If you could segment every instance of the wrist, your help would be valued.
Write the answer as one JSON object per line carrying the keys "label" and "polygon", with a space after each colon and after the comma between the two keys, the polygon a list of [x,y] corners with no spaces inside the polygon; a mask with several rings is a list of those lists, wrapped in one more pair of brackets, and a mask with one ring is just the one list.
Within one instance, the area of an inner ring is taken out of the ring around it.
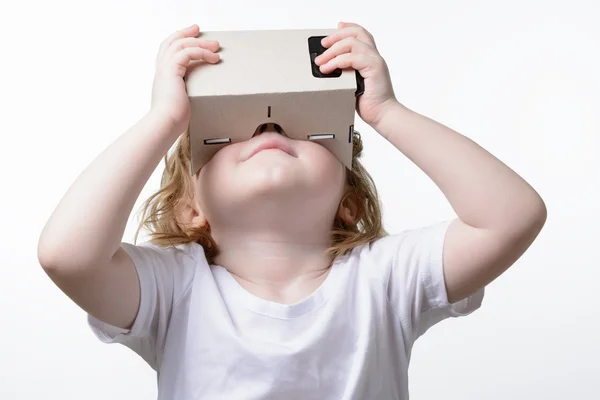
{"label": "wrist", "polygon": [[379,134],[387,139],[392,129],[397,129],[400,121],[407,117],[410,112],[410,110],[395,99],[391,99],[388,103],[384,105],[377,120],[372,124],[372,128],[376,130]]}
{"label": "wrist", "polygon": [[165,112],[161,112],[161,110],[152,108],[144,117],[150,124],[168,136],[173,136],[177,137],[183,133],[184,133],[187,128],[187,123],[173,119],[169,113]]}

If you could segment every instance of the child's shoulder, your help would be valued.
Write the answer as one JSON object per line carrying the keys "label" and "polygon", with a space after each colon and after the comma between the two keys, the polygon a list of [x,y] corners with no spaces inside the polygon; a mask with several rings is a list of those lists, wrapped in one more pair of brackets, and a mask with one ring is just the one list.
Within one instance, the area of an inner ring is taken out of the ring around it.
{"label": "child's shoulder", "polygon": [[414,228],[406,229],[399,232],[382,237],[356,247],[349,252],[343,262],[352,266],[358,275],[375,279],[388,284],[390,279],[401,281],[410,280],[417,276],[424,276],[435,272],[440,268],[446,231],[451,221],[448,220]]}
{"label": "child's shoulder", "polygon": [[203,247],[199,244],[194,242],[182,243],[165,244],[152,241],[148,241],[137,244],[123,242],[121,245],[127,252],[136,264],[143,265],[168,266],[171,268],[177,267],[184,268],[195,266],[199,263],[206,263],[206,259]]}
{"label": "child's shoulder", "polygon": [[141,284],[149,294],[156,290],[160,292],[156,296],[165,296],[175,299],[181,299],[196,278],[203,275],[209,269],[202,246],[194,242],[168,245],[160,244],[150,241],[137,244],[121,243],[122,247],[132,259],[136,268]]}
{"label": "child's shoulder", "polygon": [[392,256],[396,255],[400,252],[429,251],[437,251],[444,241],[446,232],[452,220],[443,220],[443,221],[426,225],[404,229],[396,233],[390,234],[355,247],[352,252],[356,256],[360,255],[369,257]]}

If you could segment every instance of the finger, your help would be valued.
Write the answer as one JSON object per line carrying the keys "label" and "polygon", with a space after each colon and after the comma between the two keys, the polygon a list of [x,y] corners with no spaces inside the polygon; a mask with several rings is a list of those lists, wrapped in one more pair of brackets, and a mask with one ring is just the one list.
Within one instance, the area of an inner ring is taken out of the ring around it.
{"label": "finger", "polygon": [[194,24],[187,27],[177,31],[173,33],[164,40],[161,44],[159,48],[158,54],[158,58],[162,58],[166,50],[175,40],[186,37],[194,37],[198,36],[200,30],[199,29],[198,25]]}
{"label": "finger", "polygon": [[201,39],[193,37],[188,37],[175,40],[164,53],[163,57],[167,58],[171,57],[176,53],[181,50],[185,48],[192,47],[198,47],[206,49],[212,52],[217,52],[220,46],[218,41],[209,40]]}
{"label": "finger", "polygon": [[340,23],[341,28],[324,38],[321,43],[324,47],[328,48],[336,42],[345,38],[350,37],[355,37],[377,49],[373,36],[367,31],[363,28],[355,24],[353,25],[341,25],[347,23]]}
{"label": "finger", "polygon": [[194,37],[198,36],[200,30],[197,24],[193,24],[176,32],[175,32],[168,37],[163,43],[165,47],[169,47],[175,40],[186,37]]}
{"label": "finger", "polygon": [[185,75],[188,67],[192,61],[199,61],[203,60],[209,63],[213,64],[218,62],[220,58],[219,54],[211,52],[208,50],[197,47],[188,47],[178,52],[170,62],[168,67],[173,69],[173,72],[177,75],[183,78]]}
{"label": "finger", "polygon": [[329,48],[335,43],[346,38],[351,37],[358,38],[359,34],[358,30],[356,29],[345,28],[334,32],[322,39],[321,43],[325,48]]}
{"label": "finger", "polygon": [[349,22],[345,22],[341,21],[338,23],[338,27],[346,27],[350,26],[364,29],[365,28],[360,25],[355,23]]}
{"label": "finger", "polygon": [[187,66],[192,60],[195,61],[203,60],[210,63],[215,63],[219,61],[220,57],[218,53],[214,53],[208,50],[202,48],[196,47],[190,47],[183,49],[176,54],[173,59],[174,63],[178,64],[182,66]]}
{"label": "finger", "polygon": [[323,74],[327,74],[332,72],[338,68],[343,69],[348,68],[352,68],[356,70],[360,71],[368,67],[368,57],[363,53],[346,53],[336,57],[320,67],[320,69]]}
{"label": "finger", "polygon": [[354,52],[362,52],[364,53],[375,52],[375,50],[367,44],[353,37],[348,37],[335,43],[328,49],[322,54],[315,59],[316,65],[321,65],[325,64],[335,57],[345,53]]}
{"label": "finger", "polygon": [[338,26],[341,28],[348,27],[352,27],[358,30],[361,34],[370,39],[373,43],[374,45],[375,41],[373,35],[364,27],[362,25],[350,22],[339,22]]}

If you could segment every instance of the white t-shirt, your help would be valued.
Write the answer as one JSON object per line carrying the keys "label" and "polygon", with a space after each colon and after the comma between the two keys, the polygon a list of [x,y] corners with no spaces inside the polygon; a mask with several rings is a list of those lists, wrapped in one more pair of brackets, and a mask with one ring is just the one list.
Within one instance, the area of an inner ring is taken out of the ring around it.
{"label": "white t-shirt", "polygon": [[124,344],[143,357],[158,374],[158,396],[159,400],[274,399],[297,400],[316,399],[408,399],[408,367],[413,342],[434,324],[446,318],[469,314],[481,305],[484,288],[472,296],[452,305],[448,303],[442,268],[443,244],[448,222],[442,223],[389,236],[359,247],[336,261],[326,279],[316,291],[296,304],[286,305],[267,301],[246,292],[224,267],[207,264],[202,247],[195,243],[166,248],[145,244],[138,246],[121,244],[135,262],[141,285],[141,302],[139,312],[131,331],[119,329],[88,316],[91,328],[102,342]]}

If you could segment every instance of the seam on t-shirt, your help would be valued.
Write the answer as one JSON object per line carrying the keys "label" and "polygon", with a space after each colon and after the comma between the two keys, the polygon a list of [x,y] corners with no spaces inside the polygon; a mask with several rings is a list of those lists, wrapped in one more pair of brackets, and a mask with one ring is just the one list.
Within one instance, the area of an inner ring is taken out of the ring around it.
{"label": "seam on t-shirt", "polygon": [[[420,281],[425,284],[426,295],[428,296],[428,300],[434,299],[433,305],[424,310],[420,311],[420,314],[428,312],[435,309],[442,309],[445,307],[436,296],[432,296],[431,292],[432,288],[431,261],[431,256],[427,263],[429,266],[429,272],[425,278],[431,283],[429,286],[422,276],[418,277]],[[387,304],[400,321],[407,323],[412,326],[411,319],[403,316],[394,308],[388,295],[388,291],[387,286],[389,282],[386,283],[383,279],[378,279],[383,286],[385,293],[386,302]],[[391,264],[387,269],[387,278],[389,281],[394,265],[398,265],[397,258],[398,253],[394,252]],[[398,235],[399,236],[406,233],[404,232]],[[443,254],[442,259],[443,261]]]}
{"label": "seam on t-shirt", "polygon": [[410,321],[408,318],[404,317],[397,312],[391,303],[390,299],[387,295],[387,290],[384,283],[382,282],[381,282],[383,285],[386,292],[386,303],[393,313],[400,321],[402,323],[407,323],[411,325]]}
{"label": "seam on t-shirt", "polygon": [[424,286],[425,290],[426,298],[427,302],[435,303],[428,308],[419,312],[424,313],[430,310],[436,308],[442,308],[439,300],[435,292],[432,270],[432,261],[430,256],[427,261],[427,265],[428,271],[426,271],[426,274],[419,273],[419,279]]}
{"label": "seam on t-shirt", "polygon": [[382,285],[384,290],[386,302],[392,311],[395,316],[402,322],[407,323],[411,326],[410,320],[404,317],[394,308],[388,295],[388,288],[390,277],[392,270],[393,266],[396,265],[397,257],[397,252],[394,252],[393,259],[392,257],[391,263],[387,268],[387,273],[386,275],[388,282],[387,282],[377,275],[376,274],[376,278]]}
{"label": "seam on t-shirt", "polygon": [[[435,248],[435,252],[428,257],[428,272],[427,277],[431,285],[427,286],[430,298],[435,299],[435,306],[432,306],[423,312],[426,312],[435,308],[440,309],[444,309],[448,306],[447,297],[447,292],[444,271],[444,251],[446,238],[449,226],[452,222],[452,220],[448,220],[436,227],[436,231],[433,239],[435,246],[439,245],[441,247],[439,253],[437,252],[438,248]],[[440,299],[436,290],[435,284],[440,284],[443,295],[446,300]],[[434,274],[438,273],[437,268],[439,268],[440,277],[437,275],[434,282]],[[442,225],[445,229],[440,229]]]}
{"label": "seam on t-shirt", "polygon": [[[174,302],[172,307],[173,311],[180,303],[191,289],[191,288],[196,276],[196,271],[197,265],[199,261],[197,257],[190,251],[187,251],[190,249],[178,249],[181,250],[193,260],[195,261],[193,266],[194,270],[192,276],[187,285],[187,286],[182,292],[181,296],[175,301]],[[203,250],[202,246],[198,245]]]}
{"label": "seam on t-shirt", "polygon": [[292,317],[284,317],[269,315],[271,314],[262,313],[253,309],[249,308],[244,309],[255,314],[259,315],[273,319],[282,320],[291,320],[299,318],[305,316],[305,315],[315,311],[324,306],[330,299],[330,297],[326,297],[320,304],[313,308],[299,315],[296,315]]}

